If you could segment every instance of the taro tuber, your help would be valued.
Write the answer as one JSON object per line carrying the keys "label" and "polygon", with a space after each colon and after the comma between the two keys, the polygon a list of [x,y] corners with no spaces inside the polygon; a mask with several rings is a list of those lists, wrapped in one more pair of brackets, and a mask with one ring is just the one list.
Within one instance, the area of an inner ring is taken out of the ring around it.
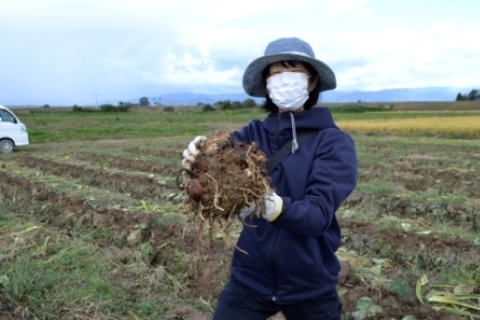
{"label": "taro tuber", "polygon": [[193,179],[188,182],[186,189],[186,192],[188,196],[192,199],[196,200],[200,199],[204,192],[204,187],[199,179]]}
{"label": "taro tuber", "polygon": [[[266,165],[268,158],[255,143],[249,144],[238,141],[226,131],[220,130],[213,133],[200,148],[199,152],[196,156],[190,171],[182,170],[186,172],[184,184],[187,197],[185,204],[187,210],[200,218],[200,234],[205,226],[212,226],[215,222],[219,223],[224,231],[229,227],[242,208],[253,203],[257,206],[257,216],[262,216],[264,207],[263,196],[266,192],[271,192],[270,180],[267,173]],[[225,222],[223,226],[221,221]]]}

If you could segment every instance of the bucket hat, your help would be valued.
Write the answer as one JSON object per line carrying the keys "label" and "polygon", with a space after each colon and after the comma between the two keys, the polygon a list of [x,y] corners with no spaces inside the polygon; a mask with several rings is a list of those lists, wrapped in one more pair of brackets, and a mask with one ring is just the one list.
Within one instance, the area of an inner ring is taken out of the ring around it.
{"label": "bucket hat", "polygon": [[262,78],[262,71],[268,66],[273,63],[284,61],[298,61],[309,64],[315,69],[319,76],[320,86],[320,91],[332,90],[336,88],[336,81],[335,74],[329,66],[323,62],[315,58],[315,55],[310,45],[306,42],[298,38],[293,37],[291,38],[281,38],[268,44],[265,51],[264,56],[256,59],[249,64],[244,73],[243,78],[243,86],[247,94],[254,97],[266,97],[265,85]]}

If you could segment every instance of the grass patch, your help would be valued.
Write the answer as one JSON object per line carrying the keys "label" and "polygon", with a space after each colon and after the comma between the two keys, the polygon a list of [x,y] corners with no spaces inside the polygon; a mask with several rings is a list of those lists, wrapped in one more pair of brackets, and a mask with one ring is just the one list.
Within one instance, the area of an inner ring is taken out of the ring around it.
{"label": "grass patch", "polygon": [[[74,113],[62,111],[35,113],[21,113],[20,117],[27,126],[30,137],[31,143],[50,142],[58,142],[76,140],[129,139],[161,136],[168,137],[183,135],[193,136],[207,133],[221,127],[228,127],[231,131],[245,124],[254,119],[264,119],[266,115],[262,109],[237,110],[221,112],[203,112],[189,108],[180,108],[178,112],[173,113],[147,112],[135,112],[118,114],[114,113]],[[332,108],[334,118],[342,127],[353,132],[359,131],[374,132],[421,133],[423,129],[415,129],[410,124],[407,129],[395,129],[394,125],[398,121],[403,124],[407,122],[420,123],[424,126],[434,119],[447,119],[462,123],[466,121],[475,122],[474,117],[479,117],[480,113],[460,111],[415,112],[393,111],[352,113],[338,112],[339,107]],[[432,134],[444,132],[448,137],[457,138],[470,138],[477,134],[478,129],[472,128],[458,132],[451,132],[442,127]],[[426,127],[424,132],[430,132]]]}
{"label": "grass patch", "polygon": [[121,271],[105,252],[83,242],[62,242],[50,244],[44,255],[36,256],[29,252],[25,252],[16,256],[16,262],[3,269],[2,274],[9,279],[3,290],[5,294],[20,305],[28,307],[31,312],[40,319],[65,319],[74,314],[78,316],[87,316],[93,312],[106,315],[126,316],[133,309],[136,315],[142,318],[154,318],[162,315],[168,308],[169,304],[160,297],[148,297],[148,291],[144,289],[145,297],[137,301],[137,297],[128,293],[128,286],[139,287],[135,283],[135,278],[123,272],[117,276],[112,271]]}

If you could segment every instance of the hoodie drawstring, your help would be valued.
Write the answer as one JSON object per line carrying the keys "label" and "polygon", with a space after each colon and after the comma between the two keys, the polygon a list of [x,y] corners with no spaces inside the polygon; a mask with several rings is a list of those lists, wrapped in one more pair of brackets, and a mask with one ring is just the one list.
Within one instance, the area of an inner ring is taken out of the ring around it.
{"label": "hoodie drawstring", "polygon": [[296,133],[296,130],[294,117],[292,112],[289,112],[291,118],[292,128],[293,139],[292,142],[292,155],[298,149],[298,145]]}

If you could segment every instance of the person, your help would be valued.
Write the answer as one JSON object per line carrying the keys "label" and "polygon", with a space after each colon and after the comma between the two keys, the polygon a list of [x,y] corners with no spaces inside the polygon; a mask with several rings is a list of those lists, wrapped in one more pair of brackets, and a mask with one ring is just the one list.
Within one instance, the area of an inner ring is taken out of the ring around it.
{"label": "person", "polygon": [[[249,254],[234,250],[231,266],[231,276],[220,296],[213,316],[214,320],[247,320],[265,319],[281,311],[287,319],[341,319],[342,305],[336,289],[339,277],[340,265],[335,253],[341,243],[341,231],[335,212],[356,186],[358,173],[356,150],[352,138],[336,126],[328,108],[316,106],[321,92],[336,88],[336,78],[330,67],[316,58],[310,44],[298,38],[281,38],[268,44],[264,55],[250,63],[244,72],[243,87],[250,96],[266,98],[263,108],[269,113],[263,121],[253,120],[248,125],[233,133],[236,139],[250,143],[256,142],[264,153],[270,158],[287,142],[292,141],[292,152],[269,173],[275,192],[265,195],[265,215],[260,218],[251,214],[255,208],[247,206],[238,213],[245,222],[256,226],[243,228],[236,244]],[[182,163],[185,168],[190,167],[198,150],[199,144],[205,137],[197,136],[184,151]],[[298,145],[297,136],[305,130],[315,130],[315,134]]]}

